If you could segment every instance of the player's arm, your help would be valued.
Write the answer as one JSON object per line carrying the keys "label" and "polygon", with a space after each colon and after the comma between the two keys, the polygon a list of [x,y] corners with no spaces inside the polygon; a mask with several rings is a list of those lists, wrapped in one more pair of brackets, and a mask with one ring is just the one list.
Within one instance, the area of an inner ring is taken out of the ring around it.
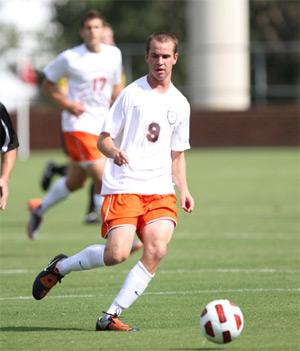
{"label": "player's arm", "polygon": [[124,88],[124,86],[123,82],[120,83],[113,86],[111,101],[111,105],[112,105],[120,93]]}
{"label": "player's arm", "polygon": [[186,178],[186,164],[185,159],[184,152],[180,151],[171,151],[172,165],[172,177],[174,182],[180,193],[180,205],[183,210],[187,212],[192,212],[194,205],[194,200],[189,191]]}
{"label": "player's arm", "polygon": [[44,92],[48,95],[62,108],[68,111],[72,114],[78,117],[79,116],[85,111],[84,105],[78,101],[72,101],[68,99],[67,95],[63,92],[62,91],[57,84],[52,82],[46,78],[45,77],[42,84],[42,88]]}
{"label": "player's arm", "polygon": [[97,145],[99,150],[108,158],[114,159],[114,163],[120,166],[128,163],[128,157],[125,152],[116,147],[113,140],[110,135],[110,134],[106,132],[102,132],[99,137]]}
{"label": "player's arm", "polygon": [[8,185],[11,174],[14,167],[15,162],[16,158],[17,150],[16,148],[3,153],[1,153],[1,167],[0,188],[0,209],[3,210],[5,209],[8,197]]}

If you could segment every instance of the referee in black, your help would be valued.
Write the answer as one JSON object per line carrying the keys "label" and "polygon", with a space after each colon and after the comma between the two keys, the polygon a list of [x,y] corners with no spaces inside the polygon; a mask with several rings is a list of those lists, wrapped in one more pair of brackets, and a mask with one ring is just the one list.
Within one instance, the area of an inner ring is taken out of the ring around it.
{"label": "referee in black", "polygon": [[1,164],[0,187],[0,210],[5,210],[6,205],[8,198],[8,186],[10,177],[16,160],[17,148],[19,144],[17,136],[13,128],[11,120],[9,115],[4,105],[0,101],[0,137],[1,159]]}

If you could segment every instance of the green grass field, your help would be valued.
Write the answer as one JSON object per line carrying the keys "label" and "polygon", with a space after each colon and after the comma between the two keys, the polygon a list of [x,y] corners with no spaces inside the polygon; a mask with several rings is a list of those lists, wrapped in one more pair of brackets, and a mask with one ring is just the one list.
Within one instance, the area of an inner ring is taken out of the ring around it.
{"label": "green grass field", "polygon": [[[188,152],[187,156],[190,187],[198,205],[192,215],[180,213],[179,224],[169,248],[169,254],[162,263],[157,274],[142,297],[127,311],[122,316],[123,320],[140,328],[140,333],[98,333],[94,331],[96,317],[109,306],[129,270],[139,258],[139,253],[131,256],[127,262],[116,267],[69,274],[43,301],[35,301],[31,296],[31,288],[34,277],[55,254],[62,252],[70,255],[93,243],[103,242],[99,235],[99,226],[88,226],[81,224],[86,206],[88,189],[84,189],[49,211],[46,216],[38,238],[34,243],[26,238],[25,228],[28,217],[26,202],[29,198],[43,195],[38,184],[45,161],[52,159],[64,161],[62,153],[34,153],[27,162],[18,161],[10,185],[10,200],[5,212],[0,213],[1,237],[0,295],[1,317],[1,350],[63,350],[242,350],[297,351],[300,345],[299,310],[300,282],[299,251],[299,149],[202,149]],[[245,325],[242,335],[233,343],[219,346],[207,341],[201,333],[199,326],[199,314],[206,303],[216,298],[227,298],[238,304],[244,313]]]}

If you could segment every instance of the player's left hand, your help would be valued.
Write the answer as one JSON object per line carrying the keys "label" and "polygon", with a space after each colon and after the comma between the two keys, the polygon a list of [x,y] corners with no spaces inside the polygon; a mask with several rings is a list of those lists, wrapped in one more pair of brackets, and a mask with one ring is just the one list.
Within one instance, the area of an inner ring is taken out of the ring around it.
{"label": "player's left hand", "polygon": [[181,194],[180,199],[180,203],[181,207],[185,212],[190,213],[193,211],[195,204],[194,200],[190,193],[188,192],[184,194]]}

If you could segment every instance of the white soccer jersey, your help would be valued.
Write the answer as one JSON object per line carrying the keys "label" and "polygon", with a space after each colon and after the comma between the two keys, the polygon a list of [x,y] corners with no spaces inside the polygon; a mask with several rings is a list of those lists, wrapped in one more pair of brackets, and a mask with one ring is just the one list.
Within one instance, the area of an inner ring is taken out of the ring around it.
{"label": "white soccer jersey", "polygon": [[84,104],[86,111],[78,117],[73,115],[67,111],[63,111],[62,116],[62,130],[67,132],[72,131],[81,131],[97,135],[100,133],[105,116],[106,117],[109,110],[113,86],[121,82],[122,63],[121,52],[117,47],[101,44],[101,51],[98,53],[91,52],[86,48],[85,44],[81,44],[58,55],[44,70],[47,79],[56,84],[62,77],[66,77],[68,81],[68,96],[70,100],[77,100]]}
{"label": "white soccer jersey", "polygon": [[125,193],[148,194],[163,194],[174,193],[171,168],[172,163],[171,156],[171,151],[183,151],[190,148],[189,137],[190,106],[186,98],[171,84],[167,92],[161,94],[151,88],[145,75],[125,88],[113,105],[104,123],[102,131],[110,134],[116,145],[128,155],[129,163],[120,167],[114,164],[112,159],[108,159],[105,169],[102,188],[102,194]]}

